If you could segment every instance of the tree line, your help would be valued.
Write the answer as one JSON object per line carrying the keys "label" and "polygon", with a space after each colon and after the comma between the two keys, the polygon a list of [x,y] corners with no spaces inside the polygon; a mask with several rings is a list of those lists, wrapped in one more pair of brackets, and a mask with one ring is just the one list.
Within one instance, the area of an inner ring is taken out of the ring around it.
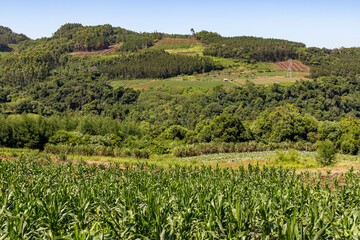
{"label": "tree line", "polygon": [[120,59],[113,63],[108,63],[99,65],[98,69],[101,73],[106,75],[110,79],[118,78],[123,79],[152,78],[167,78],[183,74],[191,75],[195,73],[203,73],[218,69],[222,69],[222,67],[215,63],[212,59],[204,57],[197,57],[177,55],[172,55],[162,50],[151,50],[149,51],[145,51],[135,55],[129,55]]}
{"label": "tree line", "polygon": [[[297,147],[306,146],[313,150],[316,142],[329,141],[344,154],[355,154],[359,153],[360,133],[360,120],[352,117],[344,118],[339,121],[320,121],[309,115],[301,113],[299,109],[290,104],[276,108],[271,111],[264,111],[253,121],[243,121],[237,116],[229,114],[222,114],[216,117],[203,120],[197,123],[196,127],[192,130],[179,125],[161,126],[156,126],[144,121],[137,123],[130,121],[120,121],[116,119],[96,116],[73,116],[69,115],[45,117],[40,115],[25,114],[8,116],[0,114],[0,146],[9,147],[24,147],[45,150],[58,153],[61,149],[69,153],[82,152],[87,155],[92,153],[101,155],[103,151],[107,155],[113,155],[115,149],[120,152],[124,149],[130,150],[146,151],[161,154],[171,152],[174,145],[213,143],[221,144],[226,143],[255,143],[254,147],[274,144],[289,143],[298,143]],[[93,149],[98,149],[100,153],[95,153]],[[276,146],[290,146],[285,144]]]}

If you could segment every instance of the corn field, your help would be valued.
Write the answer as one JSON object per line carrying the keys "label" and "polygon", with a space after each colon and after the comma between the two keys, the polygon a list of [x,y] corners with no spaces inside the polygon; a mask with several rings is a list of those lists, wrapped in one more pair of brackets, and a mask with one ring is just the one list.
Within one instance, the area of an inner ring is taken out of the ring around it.
{"label": "corn field", "polygon": [[249,165],[248,169],[240,168],[236,170],[205,167],[193,167],[173,166],[167,169],[145,164],[102,166],[70,163],[58,164],[46,160],[42,161],[26,160],[21,158],[17,160],[0,160],[0,239],[360,239],[360,199],[359,176],[351,171],[343,175],[341,179],[331,178],[325,181],[320,174],[297,173],[293,170],[271,167],[261,168]]}

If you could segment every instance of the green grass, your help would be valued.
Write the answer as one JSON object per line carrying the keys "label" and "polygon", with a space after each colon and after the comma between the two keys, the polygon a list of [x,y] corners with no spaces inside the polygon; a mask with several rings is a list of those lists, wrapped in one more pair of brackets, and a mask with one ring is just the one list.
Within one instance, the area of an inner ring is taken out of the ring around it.
{"label": "green grass", "polygon": [[187,48],[181,48],[169,49],[165,49],[165,51],[171,54],[181,54],[192,55],[196,55],[203,56],[203,51],[205,47],[201,45],[194,44]]}
{"label": "green grass", "polygon": [[185,79],[187,80],[178,79],[156,80],[147,80],[141,79],[143,80],[124,80],[110,81],[110,85],[115,88],[122,86],[123,87],[129,87],[137,89],[144,89],[164,87],[183,88],[189,88],[187,87],[210,89],[221,84],[228,88],[234,87],[237,85],[234,83],[221,81],[221,79],[207,80]]}
{"label": "green grass", "polygon": [[248,80],[253,82],[256,84],[262,84],[285,83],[292,83],[296,81],[296,80],[305,79],[306,73],[300,72],[294,72],[292,78],[286,78],[287,72],[237,72],[230,68],[229,69],[225,69],[221,71],[215,71],[210,73],[200,74],[193,76],[179,76],[170,79],[178,80],[183,79],[207,81],[223,81],[225,78],[236,83],[240,84],[244,84]]}
{"label": "green grass", "polygon": [[218,62],[227,69],[230,69],[235,72],[254,72],[263,71],[267,72],[274,71],[279,71],[280,69],[276,64],[268,62],[248,63],[244,62],[240,60],[229,58],[224,58],[208,56],[215,61]]}
{"label": "green grass", "polygon": [[199,45],[197,44],[185,42],[181,42],[179,43],[172,43],[156,45],[151,48],[156,49],[161,49],[166,50],[173,49],[190,48],[194,47],[195,45]]}
{"label": "green grass", "polygon": [[266,62],[260,62],[253,64],[249,64],[249,66],[252,70],[257,71],[262,71],[260,70],[267,71],[277,71],[281,69],[276,65],[277,64]]}
{"label": "green grass", "polygon": [[233,68],[242,67],[242,70],[244,70],[246,69],[245,65],[247,64],[243,62],[235,59],[227,58],[214,57],[210,56],[205,56],[210,58],[216,62],[218,62],[223,66],[226,68]]}
{"label": "green grass", "polygon": [[8,44],[8,46],[14,50],[18,50],[19,45],[17,44]]}
{"label": "green grass", "polygon": [[10,52],[0,52],[0,56],[6,56],[10,54]]}
{"label": "green grass", "polygon": [[156,49],[162,49],[171,54],[180,54],[193,55],[197,55],[201,56],[203,55],[203,51],[205,47],[198,41],[189,39],[165,38],[167,39],[160,40],[156,45],[151,48]]}
{"label": "green grass", "polygon": [[[245,85],[247,81],[257,84],[261,84],[268,85],[276,83],[283,84],[292,84],[300,79],[307,80],[306,73],[300,72],[294,72],[292,78],[286,78],[287,72],[259,72],[237,73],[232,69],[224,69],[226,70],[202,74],[178,76],[167,79],[145,79],[123,80],[114,80],[110,81],[110,85],[115,88],[122,86],[123,87],[129,87],[137,89],[145,89],[163,87],[173,87],[177,88],[182,87],[187,88],[185,87],[203,88],[208,89],[221,84],[228,88],[234,87],[240,85]],[[228,81],[224,81],[225,77]]]}

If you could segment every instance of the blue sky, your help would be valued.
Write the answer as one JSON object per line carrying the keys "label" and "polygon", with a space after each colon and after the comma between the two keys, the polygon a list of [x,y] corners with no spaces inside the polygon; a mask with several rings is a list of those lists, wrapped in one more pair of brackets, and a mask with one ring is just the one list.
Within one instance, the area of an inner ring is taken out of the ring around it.
{"label": "blue sky", "polygon": [[314,0],[292,1],[274,0],[270,1],[261,0],[245,1],[225,0],[209,1],[199,0],[168,1],[158,0],[148,1],[140,0],[96,0],[65,0],[61,1],[41,0],[16,0],[4,1],[1,5],[0,25],[10,27],[13,31],[25,34],[32,38],[49,37],[64,23],[73,22],[89,25],[109,24],[140,32],[160,32],[189,34],[192,27],[197,31],[205,30],[217,32],[224,36],[251,36],[286,39],[305,43],[309,47],[313,46],[320,47],[334,48],[360,46],[360,1],[350,0],[335,1]]}

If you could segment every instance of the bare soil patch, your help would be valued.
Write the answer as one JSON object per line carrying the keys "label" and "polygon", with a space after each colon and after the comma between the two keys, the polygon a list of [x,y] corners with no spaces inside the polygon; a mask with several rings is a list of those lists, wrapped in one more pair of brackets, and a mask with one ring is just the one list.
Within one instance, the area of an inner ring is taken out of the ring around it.
{"label": "bare soil patch", "polygon": [[[307,66],[296,60],[292,60],[292,62],[291,66],[291,70],[294,71],[300,71],[309,72],[310,70],[311,69]],[[282,70],[283,70],[287,71],[290,65],[290,62],[291,60],[287,60],[287,61],[278,62],[274,63]]]}

